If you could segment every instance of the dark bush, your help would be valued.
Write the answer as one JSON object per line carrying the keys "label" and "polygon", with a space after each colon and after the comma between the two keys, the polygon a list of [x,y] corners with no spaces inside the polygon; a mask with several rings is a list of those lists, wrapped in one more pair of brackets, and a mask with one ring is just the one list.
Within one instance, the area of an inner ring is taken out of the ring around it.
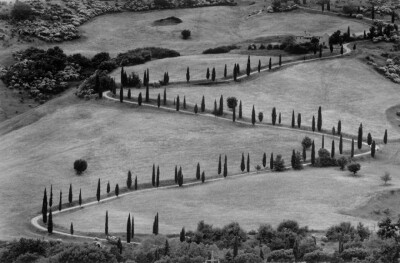
{"label": "dark bush", "polygon": [[168,8],[173,7],[173,3],[167,0],[154,0],[154,5],[160,8]]}
{"label": "dark bush", "polygon": [[43,256],[47,255],[46,254],[46,250],[49,246],[50,245],[46,242],[38,239],[37,240],[21,238],[19,241],[14,241],[8,246],[7,250],[0,254],[0,261],[3,262],[14,262],[16,259],[22,255],[27,254],[33,254]]}
{"label": "dark bush", "polygon": [[97,54],[90,60],[95,68],[98,68],[101,63],[107,61],[109,61],[111,59],[109,53],[105,52],[101,52]]}
{"label": "dark bush", "polygon": [[214,54],[227,53],[231,51],[231,50],[238,49],[239,47],[235,45],[231,45],[227,46],[222,46],[214,48],[206,49],[208,50],[203,51],[203,54]]}
{"label": "dark bush", "polygon": [[75,169],[77,174],[79,175],[87,169],[87,163],[86,161],[82,159],[79,159],[74,162],[74,169]]}
{"label": "dark bush", "polygon": [[369,254],[367,250],[362,248],[352,248],[348,249],[345,249],[341,254],[341,258],[345,260],[351,260],[354,258],[361,260],[365,259]]}
{"label": "dark bush", "polygon": [[337,158],[337,163],[340,167],[341,170],[345,170],[344,169],[348,162],[348,159],[346,157],[342,156],[338,159]]}
{"label": "dark bush", "polygon": [[318,250],[312,252],[308,253],[307,253],[303,256],[303,260],[307,262],[308,263],[328,262],[332,259],[332,256],[329,254],[325,252]]}
{"label": "dark bush", "polygon": [[118,54],[115,60],[116,64],[122,66],[131,66],[140,64],[144,64],[145,62],[149,61],[153,58],[154,59],[160,59],[170,57],[177,57],[181,55],[173,50],[163,48],[151,47],[143,47],[145,48],[140,48],[132,50],[126,51],[128,52]]}
{"label": "dark bush", "polygon": [[337,164],[337,162],[335,158],[331,158],[330,153],[329,151],[323,148],[321,148],[318,152],[318,156],[319,156],[316,160],[314,166],[319,167],[325,167],[336,166]]}
{"label": "dark bush", "polygon": [[264,50],[266,48],[264,44],[261,44],[259,48],[260,50]]}
{"label": "dark bush", "polygon": [[354,163],[352,163],[347,166],[348,170],[354,174],[354,175],[361,169],[361,165],[358,163],[352,162]]}
{"label": "dark bush", "polygon": [[286,250],[282,249],[280,250],[276,250],[271,252],[268,257],[267,260],[269,262],[292,262],[294,261],[294,257],[293,250],[291,249]]}
{"label": "dark bush", "polygon": [[13,8],[11,12],[11,17],[16,20],[26,20],[32,17],[33,15],[33,11],[30,5],[23,2],[19,2],[19,1],[15,3]]}
{"label": "dark bush", "polygon": [[301,143],[304,148],[308,149],[310,148],[312,144],[312,140],[307,136],[305,137],[304,137]]}
{"label": "dark bush", "polygon": [[191,31],[187,29],[183,30],[182,30],[181,34],[183,39],[187,39],[190,38],[191,34]]}
{"label": "dark bush", "polygon": [[237,101],[236,97],[228,97],[227,100],[227,104],[228,108],[232,109],[236,107],[237,105]]}
{"label": "dark bush", "polygon": [[116,61],[110,60],[109,61],[105,61],[101,62],[99,66],[98,65],[98,69],[102,70],[106,70],[106,71],[110,72],[117,68],[117,66],[115,62]]}
{"label": "dark bush", "polygon": [[283,160],[282,155],[277,155],[275,160],[273,162],[273,166],[275,171],[284,171],[285,169],[284,158]]}

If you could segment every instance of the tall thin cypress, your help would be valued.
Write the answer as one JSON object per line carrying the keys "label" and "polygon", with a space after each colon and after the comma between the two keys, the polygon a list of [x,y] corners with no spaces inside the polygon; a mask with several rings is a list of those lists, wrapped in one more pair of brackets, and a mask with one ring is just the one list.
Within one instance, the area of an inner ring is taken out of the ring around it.
{"label": "tall thin cypress", "polygon": [[220,96],[219,109],[219,115],[223,115],[223,95]]}
{"label": "tall thin cypress", "polygon": [[203,171],[201,175],[201,180],[203,184],[205,181],[205,172]]}
{"label": "tall thin cypress", "polygon": [[155,187],[156,185],[156,175],[155,168],[155,164],[153,164],[152,171],[152,186]]}
{"label": "tall thin cypress", "polygon": [[342,135],[340,135],[339,146],[339,153],[342,154],[343,152],[343,139]]}
{"label": "tall thin cypress", "polygon": [[187,67],[186,78],[187,82],[191,81],[190,80],[190,74],[189,67]]}
{"label": "tall thin cypress", "polygon": [[206,77],[207,80],[209,80],[210,76],[210,72],[209,68],[207,68]]}
{"label": "tall thin cypress", "polygon": [[242,103],[240,99],[239,105],[239,109],[238,118],[241,119],[242,119]]}
{"label": "tall thin cypress", "polygon": [[354,156],[354,138],[352,138],[351,152],[351,158],[355,157]]}
{"label": "tall thin cypress", "polygon": [[301,113],[298,113],[297,124],[299,129],[300,127],[301,129]]}
{"label": "tall thin cypress", "polygon": [[163,103],[163,105],[166,105],[167,103],[167,99],[166,88],[164,88]]}
{"label": "tall thin cypress", "polygon": [[180,99],[178,94],[176,101],[176,111],[179,111],[180,107]]}
{"label": "tall thin cypress", "polygon": [[276,113],[276,109],[277,108],[273,107],[271,115],[272,119],[272,124],[275,125],[276,124],[276,120],[277,114]]}
{"label": "tall thin cypress", "polygon": [[71,221],[70,230],[70,234],[73,235],[74,233],[73,223]]}
{"label": "tall thin cypress", "polygon": [[82,204],[82,196],[81,189],[80,189],[78,201],[79,202],[79,206],[83,205]]}
{"label": "tall thin cypress", "polygon": [[371,146],[371,157],[375,158],[373,157],[375,157],[376,146],[375,141],[372,141]]}
{"label": "tall thin cypress", "polygon": [[106,189],[108,195],[110,192],[110,185],[109,181],[108,181]]}
{"label": "tall thin cypress", "polygon": [[250,60],[250,56],[248,56],[248,60],[247,64],[246,71],[247,76],[250,76],[251,71]]}
{"label": "tall thin cypress", "polygon": [[274,166],[273,153],[271,153],[270,158],[270,170],[273,170]]}
{"label": "tall thin cypress", "polygon": [[334,140],[332,140],[331,151],[331,158],[334,158],[335,154],[335,144]]}
{"label": "tall thin cypress", "polygon": [[263,155],[262,162],[263,167],[266,168],[266,160],[267,162],[266,158],[266,154],[264,151]]}
{"label": "tall thin cypress", "polygon": [[321,148],[324,148],[324,135],[322,135],[322,144]]}
{"label": "tall thin cypress", "polygon": [[147,82],[146,89],[145,98],[145,102],[149,103],[148,102],[150,101],[149,96],[149,85]]}
{"label": "tall thin cypress", "polygon": [[53,231],[53,223],[52,214],[52,210],[51,208],[49,213],[48,220],[48,226],[47,224],[48,233],[50,233],[50,235]]}
{"label": "tall thin cypress", "polygon": [[119,186],[120,185],[116,184],[115,189],[115,194],[118,198],[119,194]]}
{"label": "tall thin cypress", "polygon": [[313,114],[312,121],[312,131],[315,132],[315,117]]}
{"label": "tall thin cypress", "polygon": [[279,67],[281,67],[282,63],[282,56],[280,53],[279,58]]}
{"label": "tall thin cypress", "polygon": [[98,182],[96,196],[98,203],[100,200],[100,179],[99,177]]}
{"label": "tall thin cypress", "polygon": [[249,174],[250,170],[250,157],[248,152],[247,161],[247,171]]}
{"label": "tall thin cypress", "polygon": [[320,105],[318,111],[317,127],[318,131],[320,132],[322,128],[322,109]]}
{"label": "tall thin cypress", "polygon": [[387,144],[387,137],[388,137],[387,133],[387,129],[385,129],[385,131],[383,139],[384,144]]}
{"label": "tall thin cypress", "polygon": [[44,194],[42,204],[42,217],[43,223],[47,223],[47,208],[48,204],[47,199],[47,192],[45,187]]}
{"label": "tall thin cypress", "polygon": [[306,155],[306,147],[303,147],[302,155],[303,161],[306,161],[307,156]]}
{"label": "tall thin cypress", "polygon": [[72,184],[71,183],[69,189],[69,193],[68,200],[70,205],[71,205],[73,198],[72,188]]}
{"label": "tall thin cypress", "polygon": [[269,62],[269,70],[273,69],[272,68],[272,61],[270,57]]}
{"label": "tall thin cypress", "polygon": [[157,170],[156,181],[156,187],[159,187],[160,181],[160,171],[159,166],[157,166]]}
{"label": "tall thin cypress", "polygon": [[259,60],[258,67],[258,71],[260,74],[261,68],[261,60]]}
{"label": "tall thin cypress", "polygon": [[227,177],[228,173],[227,161],[227,157],[225,154],[224,168],[223,173],[224,177]]}
{"label": "tall thin cypress", "polygon": [[337,134],[340,135],[341,135],[341,128],[342,130],[341,125],[341,120],[338,121],[337,130]]}
{"label": "tall thin cypress", "polygon": [[58,210],[61,211],[62,209],[62,191],[60,191],[59,201]]}
{"label": "tall thin cypress", "polygon": [[134,189],[135,190],[137,190],[138,189],[137,176],[135,176]]}
{"label": "tall thin cypress", "polygon": [[254,106],[253,104],[252,113],[252,124],[255,125],[256,121],[256,115]]}
{"label": "tall thin cypress", "polygon": [[52,184],[51,186],[50,193],[49,202],[49,206],[51,209],[53,202],[53,197]]}
{"label": "tall thin cypress", "polygon": [[119,94],[120,96],[120,101],[122,104],[123,100],[123,86],[121,85]]}
{"label": "tall thin cypress", "polygon": [[279,114],[278,123],[281,124],[281,119],[282,121],[281,116],[281,112],[279,112]]}
{"label": "tall thin cypress", "polygon": [[295,116],[294,111],[293,109],[292,114],[291,127],[294,128],[295,126]]}
{"label": "tall thin cypress", "polygon": [[132,89],[128,88],[128,94],[127,95],[128,99],[131,99],[131,90]]}
{"label": "tall thin cypress", "polygon": [[161,98],[160,93],[158,93],[157,102],[157,107],[160,108],[161,104]]}
{"label": "tall thin cypress", "polygon": [[367,144],[370,145],[372,144],[372,138],[371,133],[368,133],[367,138]]}
{"label": "tall thin cypress", "polygon": [[138,96],[138,105],[141,106],[142,104],[142,99],[143,101],[142,97],[142,93],[140,92]]}
{"label": "tall thin cypress", "polygon": [[216,79],[216,71],[214,66],[212,70],[212,76],[211,74],[212,81],[215,81]]}
{"label": "tall thin cypress", "polygon": [[311,157],[311,164],[314,165],[315,163],[315,144],[313,140],[312,142]]}
{"label": "tall thin cypress", "polygon": [[227,66],[225,63],[224,72],[224,78],[228,77],[227,76]]}
{"label": "tall thin cypress", "polygon": [[218,111],[216,99],[214,101],[214,109],[213,113],[216,117],[218,115]]}
{"label": "tall thin cypress", "polygon": [[199,180],[200,180],[201,174],[200,168],[200,164],[198,162],[196,170],[196,179]]}
{"label": "tall thin cypress", "polygon": [[221,154],[220,153],[219,157],[218,168],[218,175],[220,175],[222,171]]}
{"label": "tall thin cypress", "polygon": [[134,229],[135,226],[134,221],[134,217],[132,214],[131,225],[131,239],[133,240],[135,232]]}
{"label": "tall thin cypress", "polygon": [[234,123],[236,120],[236,107],[233,107],[232,110],[232,119]]}
{"label": "tall thin cypress", "polygon": [[108,210],[106,211],[105,220],[105,234],[107,237],[109,233],[108,228],[109,230],[108,225]]}
{"label": "tall thin cypress", "polygon": [[237,68],[235,63],[233,70],[233,77],[234,81],[237,81]]}
{"label": "tall thin cypress", "polygon": [[205,110],[205,100],[204,95],[203,95],[201,103],[201,112],[204,112]]}
{"label": "tall thin cypress", "polygon": [[131,224],[130,213],[129,213],[127,221],[127,234],[126,232],[127,243],[130,243],[131,241]]}
{"label": "tall thin cypress", "polygon": [[361,149],[362,147],[363,130],[362,124],[362,122],[359,127],[358,133],[358,137],[357,142],[358,149]]}
{"label": "tall thin cypress", "polygon": [[241,164],[240,168],[243,173],[245,169],[245,160],[244,153],[242,153]]}
{"label": "tall thin cypress", "polygon": [[131,189],[132,185],[132,175],[130,170],[129,169],[127,176],[127,188],[130,189]]}
{"label": "tall thin cypress", "polygon": [[179,183],[178,182],[178,169],[176,164],[175,169],[175,178],[174,176],[175,180],[175,184]]}

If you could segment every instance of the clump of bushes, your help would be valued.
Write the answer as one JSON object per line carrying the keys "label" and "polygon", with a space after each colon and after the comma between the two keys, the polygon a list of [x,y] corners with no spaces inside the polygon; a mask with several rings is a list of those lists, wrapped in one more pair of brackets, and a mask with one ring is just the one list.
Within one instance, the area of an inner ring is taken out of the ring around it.
{"label": "clump of bushes", "polygon": [[329,151],[323,148],[320,148],[318,152],[318,158],[316,158],[314,166],[319,167],[325,167],[336,166],[337,164],[337,163],[336,159],[331,157],[331,155]]}
{"label": "clump of bushes", "polygon": [[230,45],[228,46],[220,46],[215,48],[211,48],[203,51],[203,54],[214,54],[227,53],[231,51],[231,50],[238,49],[239,47],[235,45]]}
{"label": "clump of bushes", "polygon": [[174,50],[164,48],[152,47],[145,47],[143,48],[139,48],[122,53],[118,54],[115,60],[115,64],[122,66],[131,66],[141,64],[143,64],[152,59],[161,59],[171,57],[176,57],[180,56],[180,53]]}
{"label": "clump of bushes", "polygon": [[304,148],[308,149],[310,148],[312,144],[312,140],[307,136],[305,137],[304,137],[301,143],[303,147]]}
{"label": "clump of bushes", "polygon": [[190,38],[191,34],[191,31],[187,29],[186,29],[182,31],[181,34],[183,39],[187,39]]}
{"label": "clump of bushes", "polygon": [[16,20],[18,21],[30,19],[33,15],[34,13],[30,5],[26,3],[17,1],[14,5],[14,6],[11,11],[11,18]]}
{"label": "clump of bushes", "polygon": [[83,173],[87,168],[87,163],[86,161],[82,159],[77,159],[79,160],[75,160],[74,164],[74,168],[77,174],[79,175]]}

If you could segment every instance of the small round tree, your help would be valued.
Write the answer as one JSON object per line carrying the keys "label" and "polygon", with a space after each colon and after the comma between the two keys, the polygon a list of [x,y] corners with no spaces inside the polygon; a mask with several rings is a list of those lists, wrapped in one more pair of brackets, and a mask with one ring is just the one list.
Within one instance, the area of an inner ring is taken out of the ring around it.
{"label": "small round tree", "polygon": [[354,163],[356,162],[349,164],[347,167],[349,171],[353,173],[354,176],[361,168],[361,165],[358,163]]}
{"label": "small round tree", "polygon": [[235,97],[228,97],[227,100],[227,104],[228,108],[232,109],[236,108],[237,104],[237,98]]}
{"label": "small round tree", "polygon": [[301,143],[304,148],[308,149],[310,148],[312,144],[312,140],[307,136],[305,137],[304,137]]}
{"label": "small round tree", "polygon": [[187,39],[190,38],[191,34],[191,31],[187,29],[183,29],[185,30],[182,30],[181,34],[183,39]]}
{"label": "small round tree", "polygon": [[87,168],[87,163],[86,161],[82,159],[79,159],[74,162],[74,169],[75,169],[77,174],[79,175],[83,173]]}

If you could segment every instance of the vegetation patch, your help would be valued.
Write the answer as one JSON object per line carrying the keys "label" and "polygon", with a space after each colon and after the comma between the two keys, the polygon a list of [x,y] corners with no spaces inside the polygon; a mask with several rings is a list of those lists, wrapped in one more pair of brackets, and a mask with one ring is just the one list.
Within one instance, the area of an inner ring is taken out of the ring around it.
{"label": "vegetation patch", "polygon": [[171,16],[166,18],[157,20],[153,22],[153,25],[158,26],[163,26],[174,25],[179,24],[183,22],[181,19],[174,16]]}
{"label": "vegetation patch", "polygon": [[220,46],[215,48],[211,48],[203,51],[203,54],[214,54],[227,53],[231,51],[231,50],[238,49],[239,47],[235,45],[230,45],[228,46]]}
{"label": "vegetation patch", "polygon": [[176,57],[180,56],[180,53],[174,50],[164,48],[150,47],[143,47],[145,48],[140,48],[128,51],[124,53],[120,53],[115,59],[115,61],[118,65],[125,66],[131,66],[135,65],[142,64],[153,59],[161,59],[171,57]]}

